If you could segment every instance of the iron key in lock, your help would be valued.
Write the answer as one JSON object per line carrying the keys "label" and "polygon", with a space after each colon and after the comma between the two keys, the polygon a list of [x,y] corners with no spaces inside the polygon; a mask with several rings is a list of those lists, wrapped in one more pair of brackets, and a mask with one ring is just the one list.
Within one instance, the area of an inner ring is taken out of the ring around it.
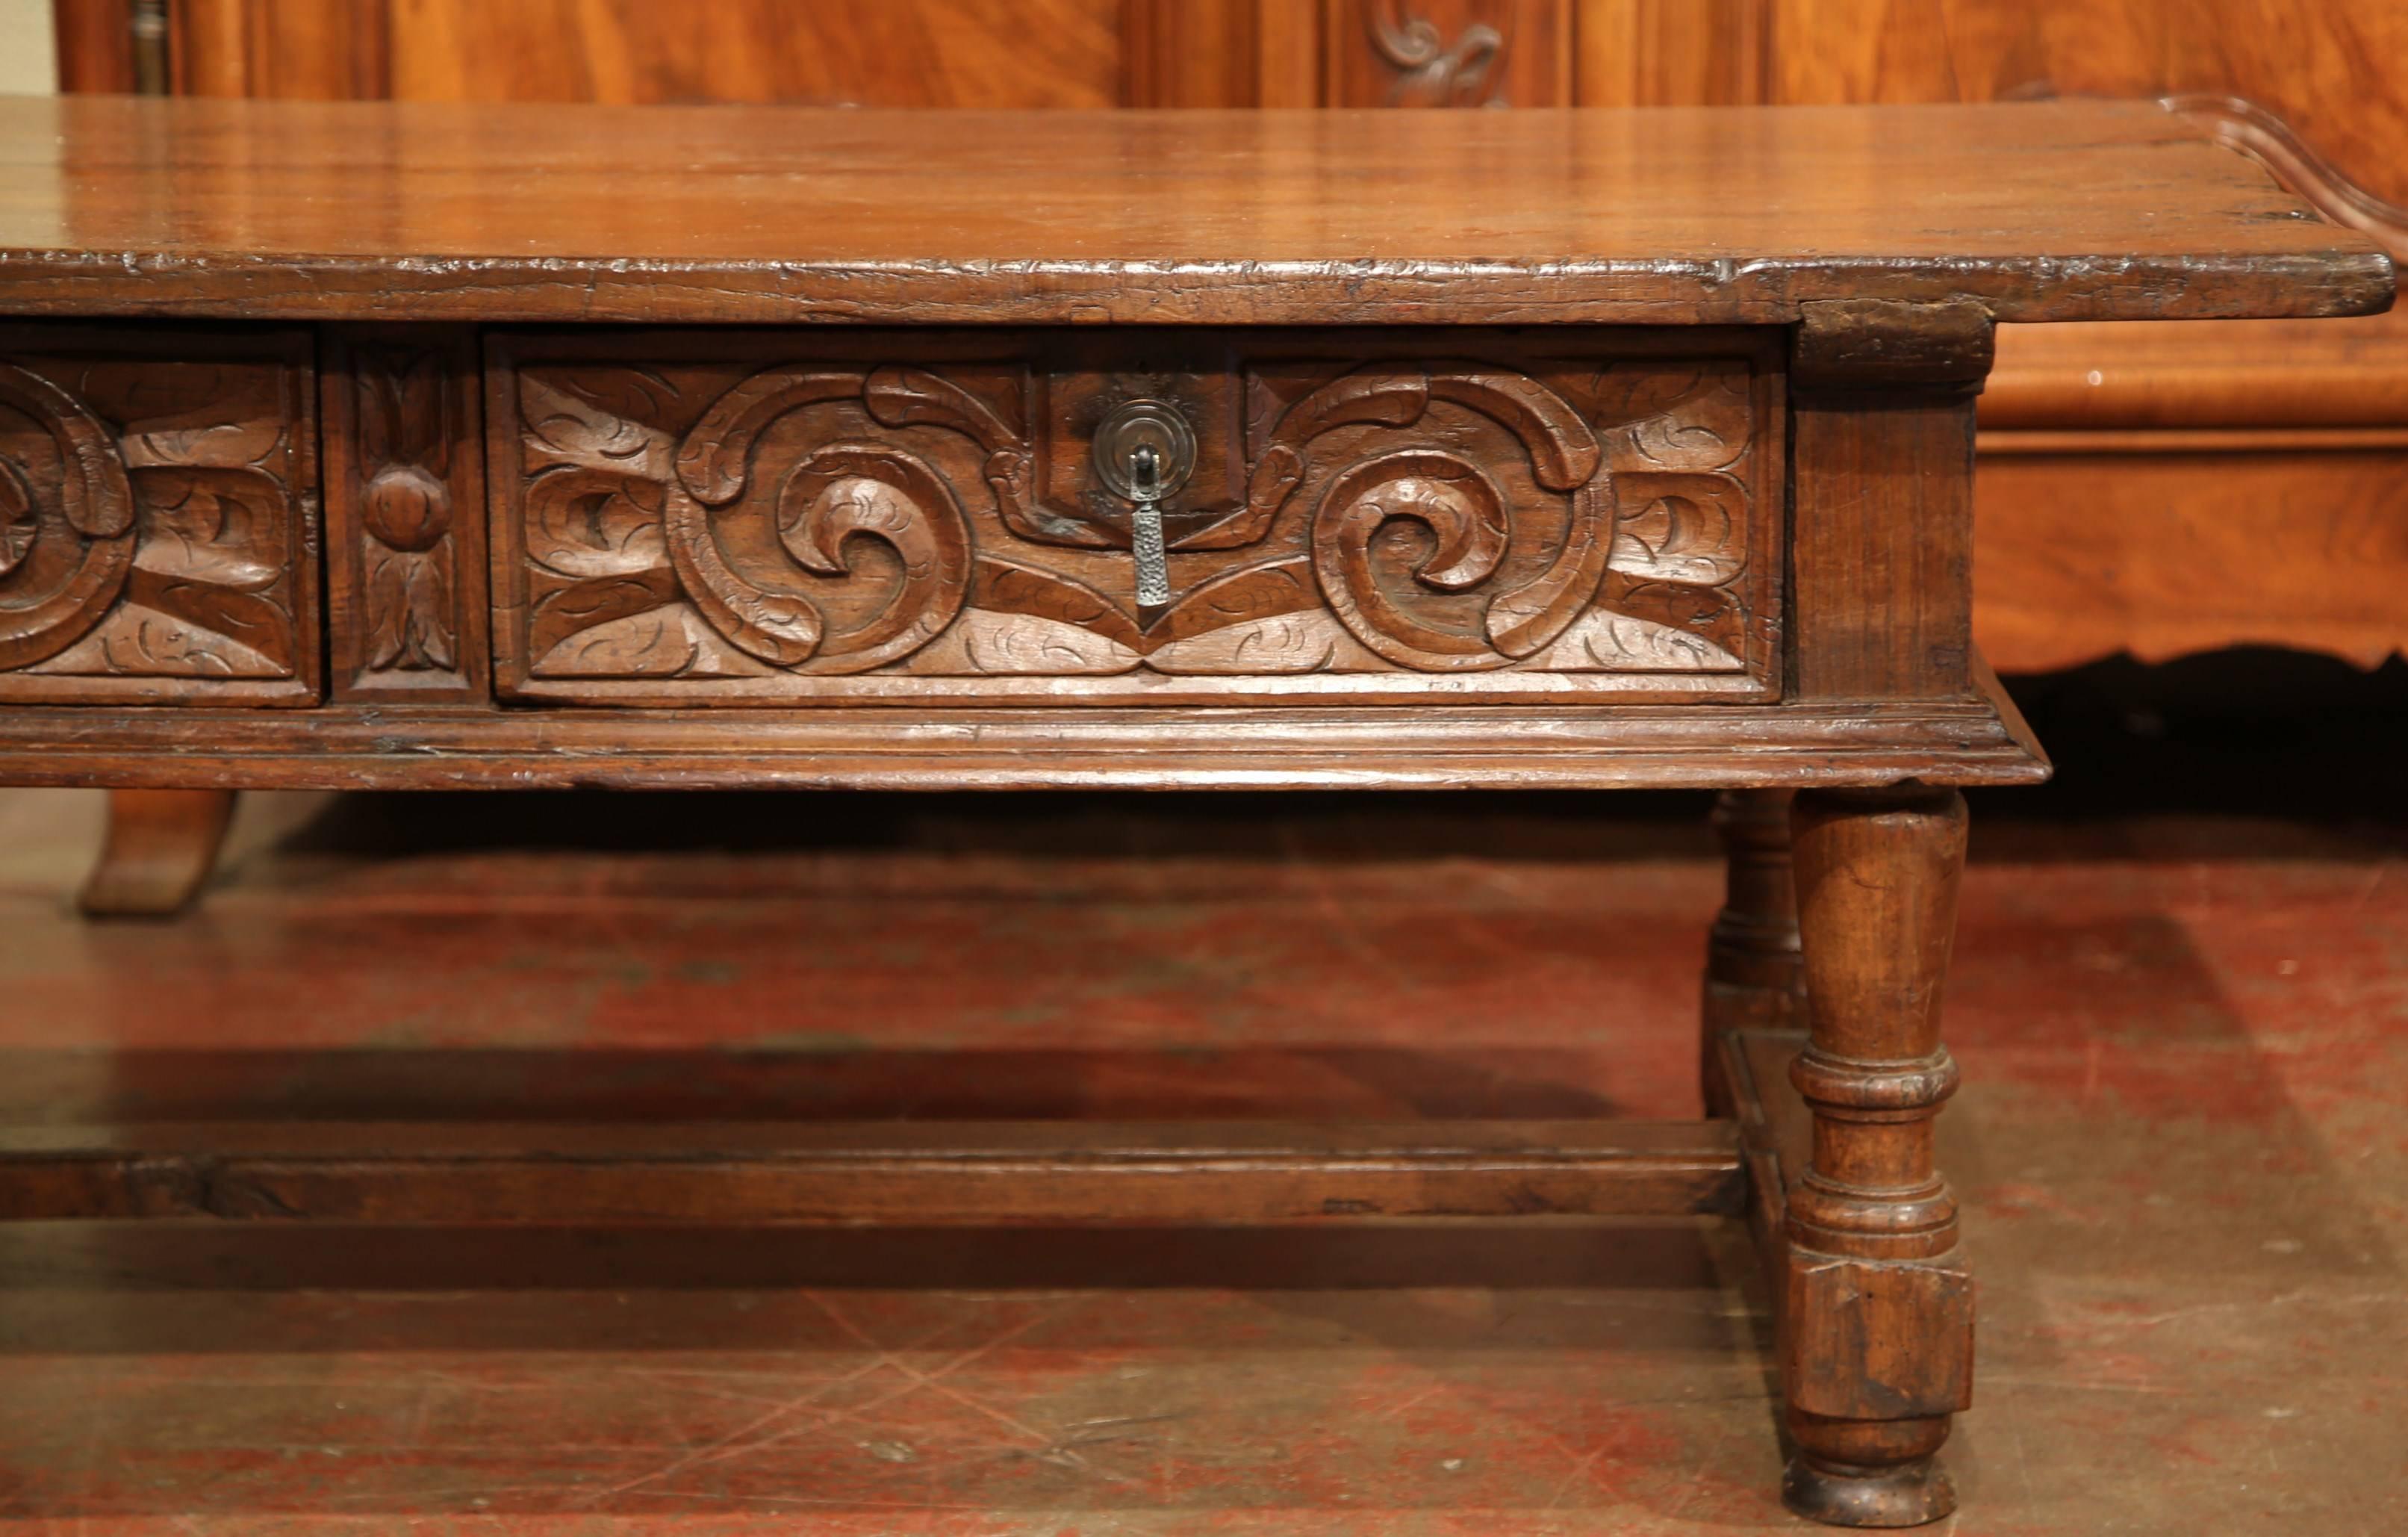
{"label": "iron key in lock", "polygon": [[1136,599],[1140,610],[1158,610],[1171,602],[1164,524],[1165,503],[1184,484],[1195,462],[1193,431],[1176,407],[1155,399],[1130,400],[1112,411],[1097,428],[1094,440],[1096,469],[1108,486],[1131,503],[1131,547],[1136,577]]}
{"label": "iron key in lock", "polygon": [[1136,597],[1140,607],[1156,607],[1168,604],[1170,597],[1160,496],[1159,452],[1151,444],[1138,446],[1132,455],[1132,552],[1137,572]]}

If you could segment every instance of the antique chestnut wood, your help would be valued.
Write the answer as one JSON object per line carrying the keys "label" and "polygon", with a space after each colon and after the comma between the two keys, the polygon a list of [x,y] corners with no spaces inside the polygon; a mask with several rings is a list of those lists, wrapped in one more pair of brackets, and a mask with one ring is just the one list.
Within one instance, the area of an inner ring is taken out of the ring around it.
{"label": "antique chestnut wood", "polygon": [[2000,321],[2347,315],[2389,302],[2390,262],[2168,114],[2132,106],[1498,115],[977,115],[325,106],[91,99],[0,104],[0,781],[206,792],[294,786],[1719,787],[1733,868],[1706,978],[1707,1124],[1639,1127],[1250,1128],[66,1128],[0,1135],[0,1215],[464,1221],[1260,1221],[1748,1212],[1776,1282],[1794,1508],[1841,1525],[1914,1525],[1954,1508],[1936,1454],[1971,1389],[1971,1294],[1930,1131],[1956,1074],[1937,1034],[1969,785],[2035,783],[2047,765],[1970,642],[1973,408]]}

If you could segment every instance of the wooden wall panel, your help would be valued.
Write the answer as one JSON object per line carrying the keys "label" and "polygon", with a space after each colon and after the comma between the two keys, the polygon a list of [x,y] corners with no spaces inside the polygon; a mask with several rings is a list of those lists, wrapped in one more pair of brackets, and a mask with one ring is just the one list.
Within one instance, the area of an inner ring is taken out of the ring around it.
{"label": "wooden wall panel", "polygon": [[1766,0],[1583,0],[1578,8],[1574,30],[1574,90],[1577,105],[1605,107],[1679,105],[1745,105],[1764,99]]}
{"label": "wooden wall panel", "polygon": [[51,0],[59,90],[70,93],[134,93],[137,84],[130,0]]}
{"label": "wooden wall panel", "polygon": [[176,94],[330,99],[375,98],[386,94],[387,0],[174,0],[170,7],[170,76]]}
{"label": "wooden wall panel", "polygon": [[[1254,107],[1276,104],[1266,101],[1262,77],[1268,45],[1285,42],[1275,23],[1267,23],[1254,0],[1126,0],[1122,16],[1125,106],[1171,108]],[[1312,54],[1305,53],[1305,78],[1310,81]],[[1316,35],[1309,25],[1304,35],[1308,42]]]}
{"label": "wooden wall panel", "polygon": [[1123,100],[1122,0],[711,0],[704,25],[695,5],[638,0],[391,0],[391,85],[394,96],[420,99],[516,99],[624,103],[773,101],[909,107],[1113,107]]}
{"label": "wooden wall panel", "polygon": [[1997,99],[2031,94],[2157,95],[2204,91],[2243,96],[2274,111],[2326,158],[2375,194],[2401,202],[2408,194],[2408,7],[2392,0],[1764,0],[1770,8],[1769,35],[1770,99],[1783,102],[1900,102]]}
{"label": "wooden wall panel", "polygon": [[2408,646],[2408,607],[2401,583],[2408,569],[2408,446],[2386,451],[1987,453],[1980,461],[1976,496],[1975,630],[1986,654],[2002,668],[2033,672],[2080,665],[2124,650],[2147,662],[2242,644],[2271,644],[2327,653],[2370,668]]}
{"label": "wooden wall panel", "polygon": [[[1267,108],[1297,108],[1322,106],[1322,8],[1304,0],[1235,0],[1241,4],[1252,4],[1255,9],[1258,47],[1256,78],[1260,94],[1257,105]],[[1157,6],[1177,6],[1181,0],[1151,0]]]}
{"label": "wooden wall panel", "polygon": [[1985,430],[2307,430],[2346,428],[2408,428],[2408,309],[2345,321],[2204,322],[2175,326],[2054,325],[2007,328],[2000,336],[2000,361],[1981,401],[1981,420]]}

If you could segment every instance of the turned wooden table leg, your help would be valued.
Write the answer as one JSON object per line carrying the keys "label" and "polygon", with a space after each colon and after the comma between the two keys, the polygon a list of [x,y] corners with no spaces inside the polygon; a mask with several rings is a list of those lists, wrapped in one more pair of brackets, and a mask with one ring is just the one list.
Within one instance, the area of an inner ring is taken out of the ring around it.
{"label": "turned wooden table leg", "polygon": [[235,807],[235,792],[212,790],[118,790],[109,796],[109,822],[104,849],[78,900],[82,912],[94,917],[174,915],[189,906],[212,871]]}
{"label": "turned wooden table leg", "polygon": [[1722,1035],[1736,1028],[1792,1029],[1802,1022],[1804,987],[1791,860],[1789,820],[1792,792],[1778,789],[1725,791],[1719,797],[1712,817],[1727,863],[1726,899],[1710,932],[1701,1012],[1701,1083],[1709,1113],[1727,1117],[1737,1113],[1721,1062]]}
{"label": "turned wooden table leg", "polygon": [[1954,789],[1905,786],[1877,791],[1800,791],[1793,808],[1793,843],[1812,1040],[1790,1072],[1813,1118],[1810,1165],[1789,1193],[1781,1361],[1793,1453],[1783,1493],[1792,1510],[1836,1525],[1903,1527],[1935,1519],[1954,1509],[1955,1492],[1934,1458],[1969,1397],[1972,1358],[1972,1286],[1958,1250],[1956,1200],[1933,1167],[1934,1116],[1956,1085],[1956,1071],[1938,1035],[1966,837],[1965,803]]}

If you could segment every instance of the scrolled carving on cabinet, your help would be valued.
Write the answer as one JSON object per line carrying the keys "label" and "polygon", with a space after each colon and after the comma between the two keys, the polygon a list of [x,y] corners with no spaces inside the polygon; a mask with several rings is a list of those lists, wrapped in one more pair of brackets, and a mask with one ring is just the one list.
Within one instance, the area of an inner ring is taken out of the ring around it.
{"label": "scrolled carving on cabinet", "polygon": [[[1778,623],[1776,535],[1756,476],[1779,461],[1765,371],[1750,357],[1340,358],[1268,352],[1233,366],[1054,366],[1046,357],[619,362],[533,356],[494,375],[521,459],[505,521],[502,686],[518,697],[570,699],[1054,697],[1049,680],[1080,677],[1082,699],[1340,695],[1558,697],[1578,692],[1770,697]],[[1173,601],[1156,612],[1137,603],[1125,504],[1098,487],[1085,438],[1121,399],[1173,399],[1202,428],[1194,491],[1167,514]]]}
{"label": "scrolled carving on cabinet", "polygon": [[0,349],[0,701],[305,703],[315,697],[314,591],[309,549],[315,428],[308,408],[307,346],[283,336],[245,342],[202,338],[165,355],[65,330],[10,332]]}
{"label": "scrolled carving on cabinet", "polygon": [[1395,107],[1504,107],[1510,105],[1502,89],[1484,94],[1490,75],[1499,64],[1507,40],[1498,28],[1481,21],[1469,23],[1450,39],[1429,17],[1407,11],[1405,0],[1371,0],[1365,9],[1365,29],[1371,50],[1393,75],[1385,103]]}
{"label": "scrolled carving on cabinet", "polygon": [[346,618],[334,628],[337,693],[343,698],[474,699],[485,696],[486,604],[477,441],[475,351],[466,334],[433,328],[355,327],[330,334],[324,384],[330,445],[328,458],[330,566],[336,603]]}

